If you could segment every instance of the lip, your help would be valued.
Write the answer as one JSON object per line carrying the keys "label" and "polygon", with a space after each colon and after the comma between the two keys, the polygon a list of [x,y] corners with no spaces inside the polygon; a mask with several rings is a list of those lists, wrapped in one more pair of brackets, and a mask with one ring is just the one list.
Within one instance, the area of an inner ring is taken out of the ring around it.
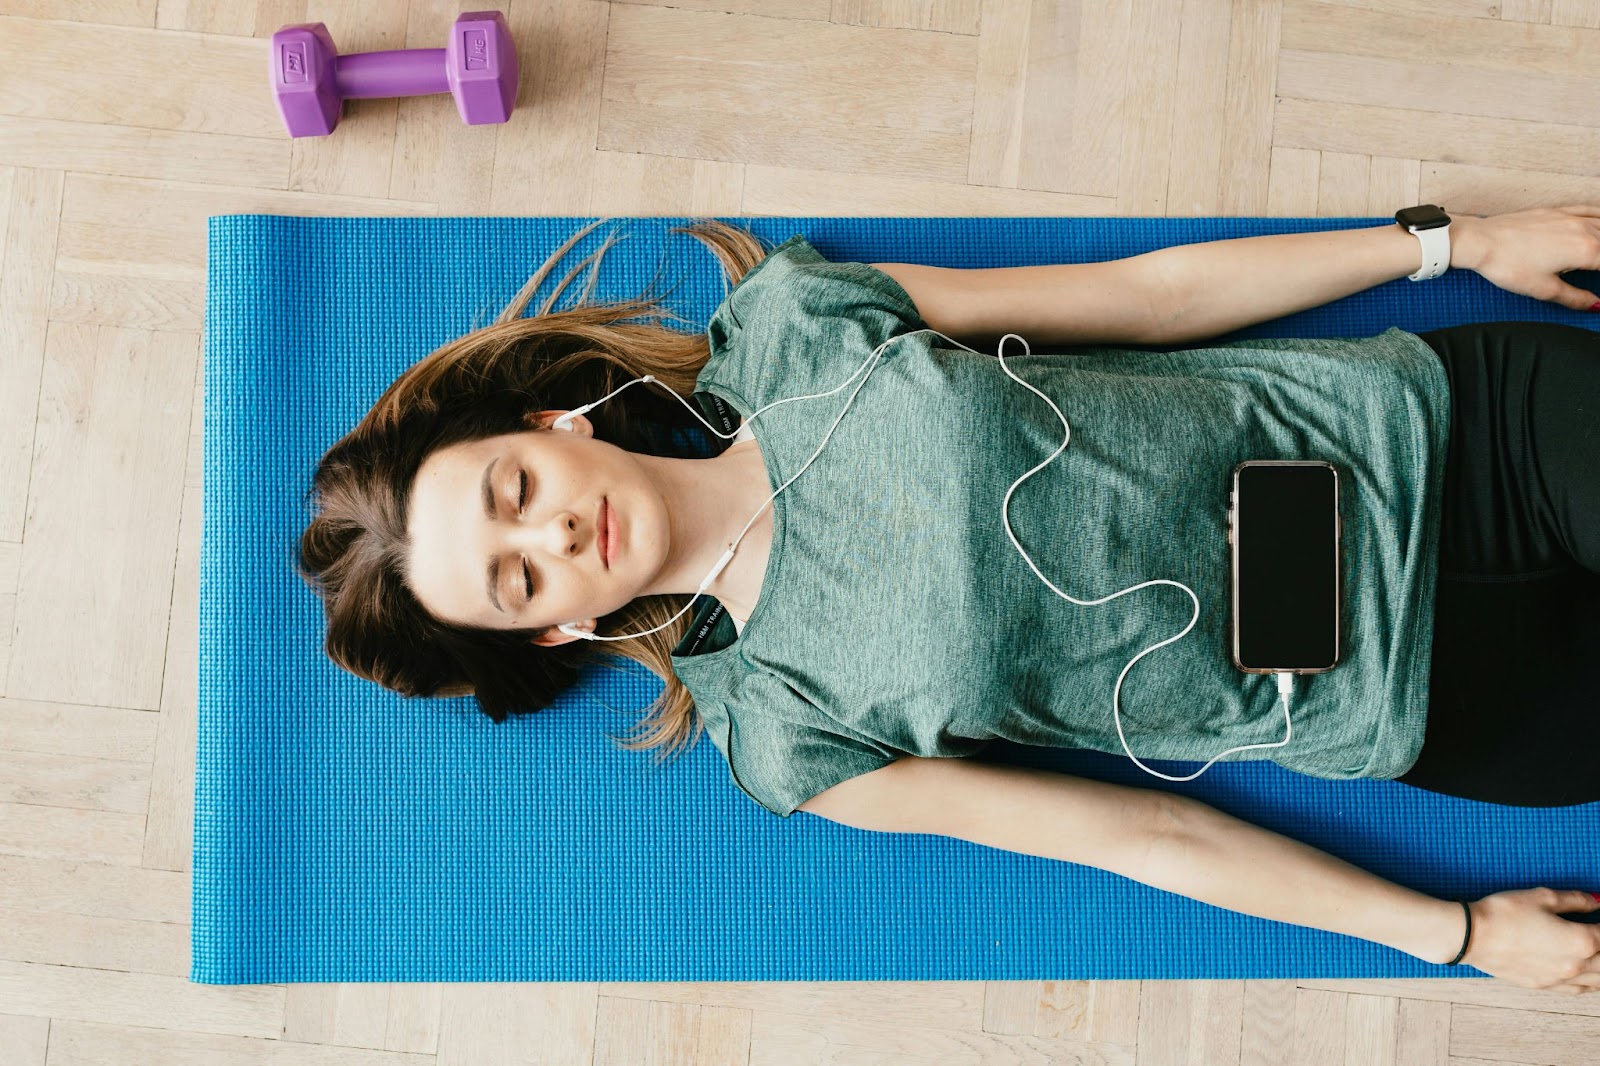
{"label": "lip", "polygon": [[599,507],[595,525],[597,533],[596,537],[598,553],[605,568],[609,570],[609,561],[606,554],[607,532],[607,503],[604,496]]}

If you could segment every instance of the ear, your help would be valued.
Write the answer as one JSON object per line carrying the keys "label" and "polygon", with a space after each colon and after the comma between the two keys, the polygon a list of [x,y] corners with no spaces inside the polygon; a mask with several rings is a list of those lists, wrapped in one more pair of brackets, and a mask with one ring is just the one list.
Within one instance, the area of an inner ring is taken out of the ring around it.
{"label": "ear", "polygon": [[[530,425],[542,430],[552,430],[554,421],[560,416],[569,412],[565,410],[545,410],[528,414],[525,419]],[[593,438],[594,433],[593,424],[582,414],[573,417],[568,424],[574,434]]]}
{"label": "ear", "polygon": [[[555,626],[551,626],[530,639],[530,643],[543,647],[557,647],[580,639],[562,631]],[[574,627],[592,633],[597,625],[597,619],[588,619],[570,623]]]}

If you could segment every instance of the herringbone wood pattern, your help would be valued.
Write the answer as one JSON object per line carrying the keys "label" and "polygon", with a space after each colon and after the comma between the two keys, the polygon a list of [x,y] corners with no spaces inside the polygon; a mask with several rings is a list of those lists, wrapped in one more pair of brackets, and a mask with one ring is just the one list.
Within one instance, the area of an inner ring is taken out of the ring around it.
{"label": "herringbone wood pattern", "polygon": [[904,1063],[1592,1064],[1600,1060],[1600,1001],[1471,981],[496,985],[200,986],[187,983],[200,517],[205,217],[214,213],[651,215],[1377,215],[1431,200],[1471,214],[1600,201],[1600,4],[1593,0],[680,0],[508,0],[524,71],[520,108],[506,126],[463,128],[447,97],[355,102],[333,137],[290,141],[265,88],[266,36],[286,22],[324,21],[343,52],[438,46],[458,10],[491,6],[486,0],[0,0],[0,1061],[9,1066],[115,1064]]}

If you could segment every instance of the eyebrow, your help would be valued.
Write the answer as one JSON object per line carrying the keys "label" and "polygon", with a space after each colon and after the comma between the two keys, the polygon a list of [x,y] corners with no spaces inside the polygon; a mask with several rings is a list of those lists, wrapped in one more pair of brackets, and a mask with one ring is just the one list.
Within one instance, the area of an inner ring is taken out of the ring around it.
{"label": "eyebrow", "polygon": [[[492,521],[495,517],[495,505],[493,487],[491,481],[493,468],[498,461],[497,455],[485,468],[481,484],[485,516]],[[505,612],[498,599],[497,588],[500,565],[499,557],[495,557],[488,565],[486,576],[486,589],[489,600],[498,611]]]}

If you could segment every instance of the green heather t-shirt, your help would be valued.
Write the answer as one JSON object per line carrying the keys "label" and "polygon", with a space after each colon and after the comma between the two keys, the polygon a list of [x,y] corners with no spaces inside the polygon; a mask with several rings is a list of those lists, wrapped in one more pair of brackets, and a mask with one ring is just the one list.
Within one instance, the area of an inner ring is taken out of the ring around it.
{"label": "green heather t-shirt", "polygon": [[[1112,713],[1117,675],[1141,651],[1182,631],[1195,609],[1183,589],[1157,584],[1092,607],[1061,599],[1037,578],[1006,535],[1000,508],[1010,485],[1061,446],[1062,422],[1044,401],[1006,375],[997,361],[924,332],[889,345],[813,463],[773,501],[773,544],[758,602],[740,634],[714,598],[702,596],[672,662],[739,789],[781,817],[831,786],[903,756],[971,756],[993,739],[1124,754]],[[1251,340],[1169,353],[1078,347],[1053,355],[1008,342],[1006,367],[1053,399],[1072,427],[1067,450],[1017,488],[1008,506],[1012,531],[1043,573],[1064,592],[1089,601],[1159,577],[1189,585],[1201,603],[1198,620],[1186,635],[1145,655],[1128,672],[1119,694],[1123,734],[1139,759],[1207,760],[1233,746],[1282,741],[1286,726],[1275,677],[1240,673],[1228,657],[1230,581],[1225,515],[1234,465],[1248,459],[1327,460],[1339,467],[1344,545],[1342,660],[1331,672],[1296,677],[1289,745],[1231,754],[1222,761],[1263,758],[1322,779],[1397,778],[1414,764],[1424,739],[1449,397],[1443,365],[1421,338],[1394,327],[1372,338]],[[906,291],[887,274],[863,263],[827,261],[799,234],[776,248],[732,289],[707,326],[711,352],[694,394],[709,416],[722,404],[744,418],[777,399],[834,390],[886,339],[927,327]],[[826,397],[782,403],[753,420],[773,490],[805,466],[862,379]]]}

